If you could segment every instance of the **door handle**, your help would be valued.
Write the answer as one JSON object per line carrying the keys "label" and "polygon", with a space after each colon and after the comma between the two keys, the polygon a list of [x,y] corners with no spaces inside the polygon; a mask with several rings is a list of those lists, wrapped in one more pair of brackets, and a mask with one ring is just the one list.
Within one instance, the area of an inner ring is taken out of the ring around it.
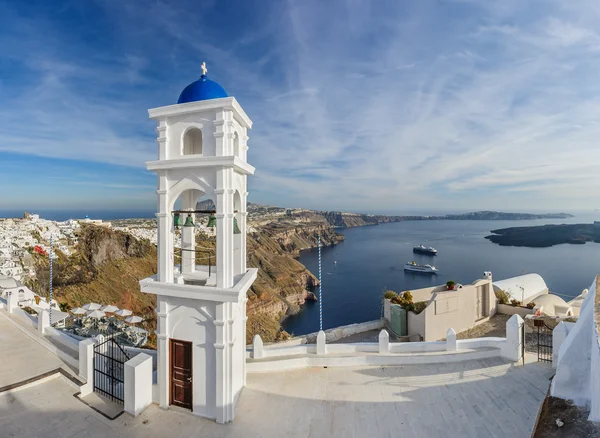
{"label": "door handle", "polygon": [[187,382],[191,382],[192,381],[192,377],[188,377],[186,380]]}

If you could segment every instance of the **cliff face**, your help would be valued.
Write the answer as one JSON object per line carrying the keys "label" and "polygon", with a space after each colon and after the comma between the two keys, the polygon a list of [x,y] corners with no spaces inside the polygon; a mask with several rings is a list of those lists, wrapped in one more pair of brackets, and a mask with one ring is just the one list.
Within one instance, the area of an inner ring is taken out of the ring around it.
{"label": "cliff face", "polygon": [[[54,295],[59,303],[66,304],[71,308],[79,307],[90,302],[96,302],[102,304],[113,304],[133,311],[133,313],[146,319],[144,326],[153,332],[156,323],[154,309],[156,305],[155,296],[141,293],[139,289],[139,280],[155,274],[157,263],[156,247],[146,241],[139,241],[127,233],[112,230],[107,228],[89,225],[83,227],[79,236],[79,246],[77,252],[68,257],[60,253],[53,263],[53,283]],[[31,289],[44,296],[48,293],[49,267],[47,258],[34,254],[38,279],[28,285]],[[153,346],[155,339],[153,335],[149,338],[149,346]]]}
{"label": "cliff face", "polygon": [[280,331],[280,321],[288,314],[298,312],[307,299],[314,299],[311,289],[318,285],[318,280],[306,267],[294,258],[302,250],[317,246],[318,236],[321,235],[321,245],[332,245],[344,238],[334,232],[326,222],[314,224],[280,223],[266,225],[259,231],[248,235],[247,245],[248,251],[248,267],[255,267],[259,269],[257,279],[248,293],[247,314],[248,318],[247,331],[247,341],[251,342],[253,336],[258,333],[267,343],[280,339],[286,335]]}
{"label": "cliff face", "polygon": [[[53,264],[53,276],[54,294],[59,303],[66,303],[72,308],[91,302],[116,305],[130,310],[146,319],[144,326],[153,332],[156,326],[154,309],[156,305],[155,296],[141,293],[139,289],[139,280],[155,274],[157,263],[156,247],[145,240],[139,240],[127,233],[90,225],[82,228],[79,238],[78,251],[69,257],[59,253]],[[307,299],[315,299],[310,290],[318,284],[317,278],[295,258],[301,250],[317,246],[317,237],[321,235],[322,245],[333,245],[344,237],[334,232],[324,219],[313,223],[279,222],[266,224],[247,236],[248,266],[259,268],[258,277],[248,294],[247,312],[248,342],[258,332],[267,343],[286,336],[281,331],[281,320],[288,314],[297,312]],[[32,290],[47,296],[49,267],[48,258],[33,254],[39,279],[29,284]],[[215,238],[200,234],[197,239],[199,245],[209,248],[215,248]],[[149,346],[154,346],[155,336],[149,338]],[[205,263],[199,253],[197,263]]]}
{"label": "cliff face", "polygon": [[327,221],[332,226],[338,228],[345,228],[370,225],[376,225],[380,223],[397,222],[404,220],[410,220],[409,217],[391,216],[373,215],[338,212],[331,212],[329,211],[320,213]]}

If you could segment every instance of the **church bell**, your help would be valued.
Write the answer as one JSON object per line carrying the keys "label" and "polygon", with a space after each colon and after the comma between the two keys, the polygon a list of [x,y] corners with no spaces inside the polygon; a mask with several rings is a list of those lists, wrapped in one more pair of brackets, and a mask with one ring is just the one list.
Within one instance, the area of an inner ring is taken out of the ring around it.
{"label": "church bell", "polygon": [[175,213],[174,216],[174,227],[178,230],[181,225],[181,217],[180,213]]}
{"label": "church bell", "polygon": [[216,218],[214,214],[210,214],[208,222],[207,227],[213,228],[216,227],[216,222],[217,224]]}
{"label": "church bell", "polygon": [[195,225],[191,216],[191,214],[188,214],[188,215],[185,222],[183,226],[186,227],[194,227]]}

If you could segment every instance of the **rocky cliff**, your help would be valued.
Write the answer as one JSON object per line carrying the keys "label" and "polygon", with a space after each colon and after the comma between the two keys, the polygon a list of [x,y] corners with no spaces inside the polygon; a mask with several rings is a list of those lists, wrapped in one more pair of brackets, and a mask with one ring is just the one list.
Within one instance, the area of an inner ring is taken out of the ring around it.
{"label": "rocky cliff", "polygon": [[[116,305],[122,308],[126,308],[147,319],[145,327],[153,331],[156,325],[154,310],[156,304],[155,296],[141,293],[139,289],[139,280],[155,274],[157,263],[156,247],[146,240],[139,240],[128,233],[86,224],[80,232],[78,251],[69,257],[59,253],[53,264],[54,295],[58,301],[72,308],[91,302]],[[281,331],[281,320],[288,314],[297,312],[307,299],[315,299],[310,290],[318,284],[318,280],[296,258],[300,251],[317,245],[317,236],[321,235],[323,245],[333,245],[344,237],[336,234],[324,219],[314,223],[301,223],[281,221],[266,224],[248,234],[247,242],[248,256],[248,266],[259,268],[258,278],[248,293],[248,341],[258,332],[268,343],[286,336]],[[28,285],[35,291],[45,296],[48,290],[49,260],[34,253],[38,279]],[[197,243],[206,248],[215,248],[215,238],[198,232]],[[206,263],[199,252],[197,264]],[[153,345],[155,338],[151,336],[149,346]]]}
{"label": "rocky cliff", "polygon": [[248,253],[248,267],[255,267],[259,269],[258,277],[248,294],[247,313],[248,317],[247,334],[247,341],[250,342],[255,333],[259,333],[267,343],[286,336],[280,329],[280,322],[286,315],[297,312],[307,299],[316,299],[310,290],[319,284],[317,278],[302,264],[295,258],[301,250],[317,246],[317,239],[320,234],[322,245],[334,245],[344,237],[336,234],[325,221],[316,224],[276,223],[263,226],[260,230],[248,235],[247,245]]}
{"label": "rocky cliff", "polygon": [[[141,294],[138,281],[156,273],[157,259],[156,247],[147,241],[139,240],[127,233],[93,225],[84,225],[80,231],[78,251],[68,257],[59,252],[53,263],[53,283],[54,295],[58,302],[71,308],[79,307],[90,302],[96,302],[102,304],[113,304],[121,308],[126,308],[147,319],[145,327],[153,331],[155,327],[155,316],[154,309],[156,305],[155,295]],[[28,284],[31,289],[44,296],[48,293],[49,268],[48,259],[33,252],[36,268],[37,280]],[[149,345],[153,346],[155,339],[152,335],[149,340]]]}

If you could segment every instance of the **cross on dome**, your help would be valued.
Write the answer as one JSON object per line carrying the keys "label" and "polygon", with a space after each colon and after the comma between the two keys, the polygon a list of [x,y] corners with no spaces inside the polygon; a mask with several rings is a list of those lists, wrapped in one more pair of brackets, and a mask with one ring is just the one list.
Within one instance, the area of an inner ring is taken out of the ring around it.
{"label": "cross on dome", "polygon": [[228,97],[228,95],[224,89],[216,82],[208,79],[206,62],[202,62],[201,67],[201,74],[200,78],[186,87],[181,93],[177,102],[179,104],[198,101]]}

